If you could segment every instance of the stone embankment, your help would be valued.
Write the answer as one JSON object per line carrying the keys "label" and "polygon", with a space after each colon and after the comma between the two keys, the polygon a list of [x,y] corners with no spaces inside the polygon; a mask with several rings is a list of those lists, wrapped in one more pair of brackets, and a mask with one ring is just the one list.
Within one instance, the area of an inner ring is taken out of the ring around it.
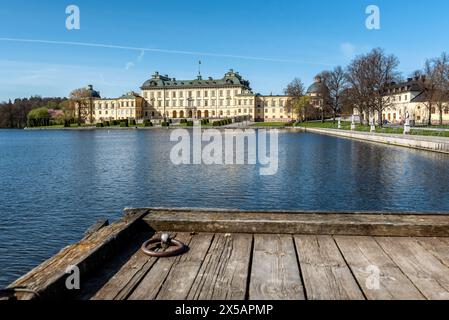
{"label": "stone embankment", "polygon": [[308,132],[328,135],[359,140],[386,144],[423,150],[442,153],[449,154],[449,138],[445,137],[421,136],[410,135],[390,134],[371,133],[365,132],[343,130],[314,128],[306,128],[302,127],[298,129]]}

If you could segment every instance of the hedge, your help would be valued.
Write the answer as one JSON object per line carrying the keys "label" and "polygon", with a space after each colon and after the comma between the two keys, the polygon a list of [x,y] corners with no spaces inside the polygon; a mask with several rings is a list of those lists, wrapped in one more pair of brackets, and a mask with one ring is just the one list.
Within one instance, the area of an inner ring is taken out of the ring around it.
{"label": "hedge", "polygon": [[146,127],[153,127],[153,123],[149,120],[144,120],[143,124],[145,128]]}

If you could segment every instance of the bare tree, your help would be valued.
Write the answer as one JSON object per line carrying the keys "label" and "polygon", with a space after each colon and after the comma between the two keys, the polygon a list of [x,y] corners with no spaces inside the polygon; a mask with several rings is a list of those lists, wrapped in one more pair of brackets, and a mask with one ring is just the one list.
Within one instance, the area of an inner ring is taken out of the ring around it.
{"label": "bare tree", "polygon": [[301,99],[304,95],[305,89],[303,82],[299,78],[295,78],[284,90],[285,95],[286,95],[292,98],[288,100],[286,108],[290,114],[298,119],[300,119],[300,110],[301,108],[299,104],[300,104]]}
{"label": "bare tree", "polygon": [[81,88],[73,90],[70,94],[69,98],[71,102],[71,107],[74,111],[75,116],[77,119],[78,126],[80,126],[84,119],[89,118],[90,123],[93,123],[93,103],[91,95],[89,90],[85,88]]}
{"label": "bare tree", "polygon": [[363,113],[374,118],[377,112],[379,126],[383,125],[383,111],[392,105],[392,101],[385,97],[389,86],[395,81],[399,80],[399,74],[397,70],[399,63],[398,59],[393,55],[386,55],[382,49],[376,48],[367,54],[356,57],[351,63],[348,69],[348,81],[352,87],[351,92],[356,95],[355,100],[359,100],[360,108]]}
{"label": "bare tree", "polygon": [[350,85],[350,89],[346,91],[345,100],[345,104],[351,106],[356,110],[357,110],[359,115],[361,124],[366,124],[365,117],[367,115],[370,113],[370,107],[373,103],[372,102],[372,96],[373,98],[372,90],[368,84],[368,77],[366,71],[367,70],[366,61],[363,57],[356,57],[350,64],[347,68],[347,74],[346,72],[347,81]]}
{"label": "bare tree", "polygon": [[423,79],[419,83],[426,99],[425,105],[429,115],[428,118],[428,126],[432,125],[432,113],[437,110],[439,115],[439,124],[443,124],[443,112],[449,99],[449,56],[447,53],[443,53],[439,58],[429,59],[425,62],[424,70],[422,71]]}
{"label": "bare tree", "polygon": [[330,71],[324,71],[317,75],[316,79],[320,79],[321,83],[317,86],[318,90],[317,95],[318,99],[314,101],[316,102],[319,110],[319,116],[321,120],[322,123],[324,123],[327,112],[331,109],[330,104],[331,106],[330,95],[329,90],[327,85],[329,80],[330,75]]}
{"label": "bare tree", "polygon": [[342,97],[343,93],[348,87],[347,77],[346,73],[342,67],[338,66],[331,71],[326,71],[322,73],[322,78],[326,87],[328,91],[327,93],[322,93],[326,95],[327,99],[325,100],[327,109],[332,113],[334,124],[336,121],[336,116],[340,113],[342,106]]}

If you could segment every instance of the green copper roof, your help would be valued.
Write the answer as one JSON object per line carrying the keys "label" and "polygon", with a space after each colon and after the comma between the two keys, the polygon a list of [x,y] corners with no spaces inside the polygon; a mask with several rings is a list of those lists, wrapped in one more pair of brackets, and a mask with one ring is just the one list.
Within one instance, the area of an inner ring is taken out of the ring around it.
{"label": "green copper roof", "polygon": [[322,94],[328,91],[328,89],[327,87],[320,76],[318,76],[315,78],[315,82],[308,88],[307,93],[308,94]]}
{"label": "green copper roof", "polygon": [[93,89],[93,85],[88,85],[86,88],[86,92],[87,98],[101,98],[100,93],[97,91]]}
{"label": "green copper roof", "polygon": [[141,88],[142,90],[157,89],[196,88],[215,87],[233,87],[237,86],[247,88],[245,89],[251,90],[249,81],[245,80],[240,76],[238,72],[233,72],[235,71],[231,70],[221,79],[211,79],[213,78],[204,79],[200,76],[194,80],[178,80],[171,78],[167,76],[161,76],[158,72],[143,84]]}
{"label": "green copper roof", "polygon": [[137,93],[131,92],[129,93],[127,93],[125,94],[119,98],[117,99],[135,99],[136,97],[140,97]]}

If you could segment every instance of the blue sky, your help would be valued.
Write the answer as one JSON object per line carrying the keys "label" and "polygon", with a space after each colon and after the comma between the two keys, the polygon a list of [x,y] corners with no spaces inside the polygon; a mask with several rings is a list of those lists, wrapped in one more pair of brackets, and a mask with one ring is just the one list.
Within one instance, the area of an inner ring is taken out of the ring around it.
{"label": "blue sky", "polygon": [[[421,67],[426,58],[440,55],[444,51],[449,51],[449,0],[420,1],[416,0],[324,0],[320,1],[280,0],[189,0],[129,0],[125,1],[51,0],[12,0],[0,2],[0,92],[0,101],[33,95],[52,96],[66,96],[74,88],[92,84],[106,97],[114,97],[131,90],[139,91],[139,86],[156,70],[179,79],[188,79],[196,77],[198,60],[202,61],[203,76],[221,77],[230,68],[237,70],[250,81],[255,92],[279,94],[293,78],[300,77],[308,86],[316,73],[337,65],[345,65],[356,55],[378,46],[397,55],[401,62],[400,69],[405,75]],[[32,42],[6,41],[4,39],[30,39],[60,42],[76,42],[164,50],[160,52],[147,51],[143,54],[138,50]],[[381,9],[381,30],[368,30],[365,26],[365,8],[373,3]],[[69,31],[65,26],[67,5],[76,4],[81,10],[81,29]]]}

